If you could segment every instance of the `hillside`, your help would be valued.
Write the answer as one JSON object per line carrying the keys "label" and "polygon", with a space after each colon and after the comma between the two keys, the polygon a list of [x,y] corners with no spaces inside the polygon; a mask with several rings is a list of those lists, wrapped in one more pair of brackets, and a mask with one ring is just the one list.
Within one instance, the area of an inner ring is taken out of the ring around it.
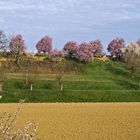
{"label": "hillside", "polygon": [[33,85],[33,90],[31,91],[24,86],[24,74],[20,72],[13,73],[7,72],[6,74],[6,78],[4,82],[3,92],[3,96],[0,102],[17,102],[21,99],[26,99],[26,102],[140,102],[140,94],[139,79],[137,75],[133,78],[131,77],[131,73],[126,69],[125,65],[121,62],[107,61],[109,62],[98,61],[94,61],[91,63],[83,64],[79,63],[75,64],[80,66],[78,70],[74,69],[69,72],[66,71],[63,77],[62,76],[64,89],[61,93],[58,82],[56,80],[56,73],[39,73],[36,80]]}

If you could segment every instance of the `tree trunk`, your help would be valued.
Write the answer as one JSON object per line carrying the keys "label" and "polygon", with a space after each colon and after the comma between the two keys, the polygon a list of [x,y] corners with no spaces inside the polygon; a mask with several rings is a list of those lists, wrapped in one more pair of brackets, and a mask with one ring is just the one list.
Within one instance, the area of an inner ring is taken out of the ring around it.
{"label": "tree trunk", "polygon": [[18,66],[19,62],[19,55],[17,53],[16,58],[16,63]]}
{"label": "tree trunk", "polygon": [[16,57],[16,63],[18,67],[19,69],[20,67],[20,58],[18,54]]}
{"label": "tree trunk", "polygon": [[[20,52],[18,48],[18,51],[16,55],[16,63],[19,68],[20,68]],[[17,45],[17,47],[18,47],[18,46]]]}
{"label": "tree trunk", "polygon": [[4,91],[3,90],[3,84],[4,83],[0,82],[0,92]]}
{"label": "tree trunk", "polygon": [[63,84],[61,82],[60,87],[60,91],[63,91]]}
{"label": "tree trunk", "polygon": [[0,100],[2,97],[3,85],[2,81],[1,83],[0,81]]}
{"label": "tree trunk", "polygon": [[28,85],[28,71],[27,69],[25,76],[25,84],[27,88]]}
{"label": "tree trunk", "polygon": [[33,85],[31,83],[30,85],[30,91],[34,90],[33,89]]}
{"label": "tree trunk", "polygon": [[134,75],[135,71],[133,66],[131,69],[131,74],[133,79],[134,77]]}

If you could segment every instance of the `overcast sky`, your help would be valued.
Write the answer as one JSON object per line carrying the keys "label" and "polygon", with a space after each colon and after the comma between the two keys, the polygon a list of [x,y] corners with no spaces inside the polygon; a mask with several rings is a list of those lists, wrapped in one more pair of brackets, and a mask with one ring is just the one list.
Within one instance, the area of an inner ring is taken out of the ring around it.
{"label": "overcast sky", "polygon": [[101,39],[106,49],[107,44],[113,39],[117,37],[123,37],[127,42],[131,41],[136,40],[140,37],[140,0],[0,0],[0,30],[6,31],[6,34],[23,34],[25,39],[28,50],[35,50],[35,45],[38,40],[43,36],[48,35],[53,38],[53,48],[59,48],[61,49],[68,40],[75,40],[79,43],[84,41],[88,41],[97,39]]}

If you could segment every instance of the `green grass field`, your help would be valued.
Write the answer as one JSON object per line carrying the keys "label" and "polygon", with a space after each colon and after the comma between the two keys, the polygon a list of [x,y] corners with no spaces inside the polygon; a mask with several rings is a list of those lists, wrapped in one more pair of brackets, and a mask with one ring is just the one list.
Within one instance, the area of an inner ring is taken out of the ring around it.
{"label": "green grass field", "polygon": [[[5,81],[4,82],[4,86],[3,97],[0,101],[1,102],[18,102],[20,98],[21,99],[25,98],[27,103],[28,102],[139,102],[140,100],[140,94],[139,79],[138,75],[133,78],[131,76],[131,72],[126,69],[125,65],[121,62],[114,62],[112,61],[108,62],[94,61],[94,62],[82,65],[82,69],[81,72],[74,72],[68,73],[63,76],[64,90],[63,92],[60,92],[58,83],[55,79],[56,74],[39,74],[38,79],[33,85],[33,91],[31,91],[24,86],[24,77],[22,73],[7,73],[7,77]],[[78,64],[76,65],[80,65],[82,64]]]}

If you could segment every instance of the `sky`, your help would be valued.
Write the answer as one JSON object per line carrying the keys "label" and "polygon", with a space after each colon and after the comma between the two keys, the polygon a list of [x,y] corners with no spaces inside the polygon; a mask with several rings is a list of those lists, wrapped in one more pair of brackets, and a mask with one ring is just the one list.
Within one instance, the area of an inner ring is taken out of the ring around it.
{"label": "sky", "polygon": [[80,43],[97,39],[101,39],[104,46],[105,51],[108,43],[113,39],[117,37],[123,37],[127,43],[133,41],[137,40],[140,36],[140,0],[0,0],[0,30],[4,31],[7,35],[11,34],[12,35],[21,34],[24,36],[25,42],[29,51],[36,50],[35,45],[43,36],[48,35],[53,38],[53,48],[62,49],[65,43],[70,40],[74,40]]}

